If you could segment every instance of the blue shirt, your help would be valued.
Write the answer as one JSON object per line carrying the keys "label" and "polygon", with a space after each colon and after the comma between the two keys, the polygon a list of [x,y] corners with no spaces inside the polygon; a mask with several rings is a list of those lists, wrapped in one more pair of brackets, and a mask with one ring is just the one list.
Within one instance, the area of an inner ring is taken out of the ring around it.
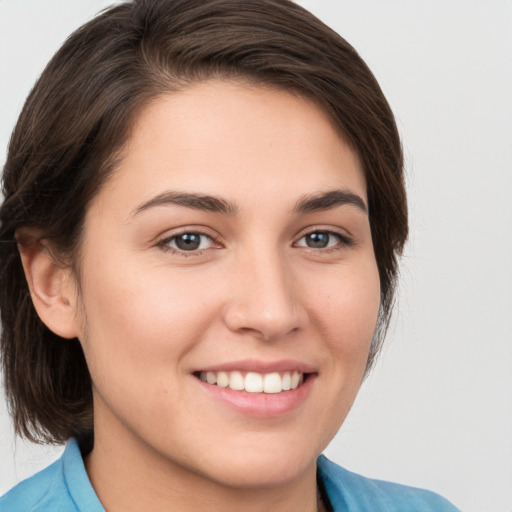
{"label": "blue shirt", "polygon": [[[42,471],[20,483],[0,499],[0,512],[105,512],[91,485],[84,467],[83,460],[76,440],[70,440],[61,458]],[[456,508],[439,495],[423,490],[382,481],[369,479],[348,471],[321,456],[318,460],[318,475],[333,512],[459,512]]]}

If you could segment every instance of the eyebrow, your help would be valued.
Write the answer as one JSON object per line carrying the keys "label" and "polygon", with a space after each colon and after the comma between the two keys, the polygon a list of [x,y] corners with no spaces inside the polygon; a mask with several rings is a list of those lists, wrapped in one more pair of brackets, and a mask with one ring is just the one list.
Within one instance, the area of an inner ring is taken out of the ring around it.
{"label": "eyebrow", "polygon": [[[131,215],[134,216],[147,210],[153,207],[169,205],[176,205],[202,211],[225,214],[232,216],[236,215],[239,209],[235,203],[226,200],[215,196],[192,193],[186,193],[170,191],[158,195],[136,207]],[[327,192],[311,195],[307,195],[303,197],[298,201],[293,209],[293,213],[302,214],[309,213],[331,209],[343,205],[351,205],[356,207],[366,214],[369,212],[363,199],[358,195],[346,190],[333,190]]]}
{"label": "eyebrow", "polygon": [[333,190],[328,192],[305,196],[296,203],[293,212],[301,214],[327,210],[344,205],[351,205],[356,207],[366,214],[368,214],[368,209],[363,199],[358,195],[346,190]]}
{"label": "eyebrow", "polygon": [[153,207],[168,205],[176,205],[203,211],[231,215],[235,215],[239,209],[235,204],[218,197],[193,193],[184,193],[171,191],[160,194],[135,208],[132,215],[136,215]]}

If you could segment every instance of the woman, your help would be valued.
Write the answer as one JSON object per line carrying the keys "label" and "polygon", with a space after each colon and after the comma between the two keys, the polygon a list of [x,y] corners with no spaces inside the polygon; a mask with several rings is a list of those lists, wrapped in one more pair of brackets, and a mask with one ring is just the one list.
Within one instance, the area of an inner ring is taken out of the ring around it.
{"label": "woman", "polygon": [[287,0],[149,0],[126,3],[109,9],[74,33],[51,61],[27,101],[11,141],[3,180],[5,199],[1,209],[1,268],[2,358],[7,392],[17,431],[30,439],[69,443],[61,460],[18,486],[0,500],[0,510],[278,510],[426,510],[456,510],[438,495],[354,475],[319,456],[344,421],[364,376],[377,355],[391,312],[398,257],[407,236],[407,217],[400,142],[391,110],[370,71],[350,45],[303,9]]}

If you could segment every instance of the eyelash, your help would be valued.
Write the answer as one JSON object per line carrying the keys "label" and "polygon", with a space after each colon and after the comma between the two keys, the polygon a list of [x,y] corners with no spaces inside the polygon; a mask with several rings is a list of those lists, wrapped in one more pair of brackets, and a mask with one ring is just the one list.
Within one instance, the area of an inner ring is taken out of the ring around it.
{"label": "eyelash", "polygon": [[303,234],[299,240],[300,241],[309,236],[316,234],[322,234],[327,235],[331,238],[335,238],[337,242],[334,246],[328,247],[318,248],[310,247],[306,245],[299,245],[299,247],[305,247],[309,249],[314,250],[322,251],[322,253],[327,253],[344,249],[350,247],[354,245],[354,241],[349,237],[336,231],[331,230],[327,229],[316,228]]}
{"label": "eyelash", "polygon": [[189,250],[189,251],[175,247],[170,246],[169,244],[181,237],[185,235],[193,235],[198,236],[203,238],[205,237],[210,240],[211,244],[220,244],[211,236],[203,232],[195,230],[187,230],[172,235],[163,239],[157,243],[157,246],[161,248],[165,252],[169,252],[181,256],[185,257],[201,255],[203,250],[206,250],[210,248]]}
{"label": "eyelash", "polygon": [[[341,250],[354,245],[354,241],[349,237],[338,232],[327,229],[320,229],[316,228],[303,234],[298,241],[293,244],[297,247],[304,247],[311,250],[324,253],[328,253]],[[187,230],[165,238],[158,242],[157,246],[165,252],[169,252],[183,257],[196,256],[201,255],[203,251],[212,248],[210,247],[199,249],[185,250],[178,247],[173,247],[169,245],[184,235],[191,235],[208,238],[211,244],[215,244],[222,245],[215,238],[201,231]],[[298,242],[313,234],[324,234],[334,238],[338,241],[334,246],[322,247],[317,248],[304,245],[298,245]]]}

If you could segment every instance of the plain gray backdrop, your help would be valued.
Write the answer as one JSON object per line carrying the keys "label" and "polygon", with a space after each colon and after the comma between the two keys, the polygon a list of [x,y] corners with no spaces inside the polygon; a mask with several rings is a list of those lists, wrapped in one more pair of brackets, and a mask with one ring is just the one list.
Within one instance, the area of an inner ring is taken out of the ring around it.
{"label": "plain gray backdrop", "polygon": [[[396,313],[380,362],[364,386],[341,431],[329,447],[326,454],[345,467],[369,476],[429,488],[443,494],[466,512],[512,512],[512,58],[512,2],[508,0],[435,0],[428,2],[405,0],[302,0],[303,4],[353,44],[375,73],[396,114],[405,147],[411,221],[411,237],[402,262],[402,276]],[[111,2],[102,0],[0,0],[0,165],[4,160],[8,138],[27,94],[45,64],[70,32]],[[40,447],[15,439],[3,399],[0,403],[0,494],[56,458],[62,448]]]}

